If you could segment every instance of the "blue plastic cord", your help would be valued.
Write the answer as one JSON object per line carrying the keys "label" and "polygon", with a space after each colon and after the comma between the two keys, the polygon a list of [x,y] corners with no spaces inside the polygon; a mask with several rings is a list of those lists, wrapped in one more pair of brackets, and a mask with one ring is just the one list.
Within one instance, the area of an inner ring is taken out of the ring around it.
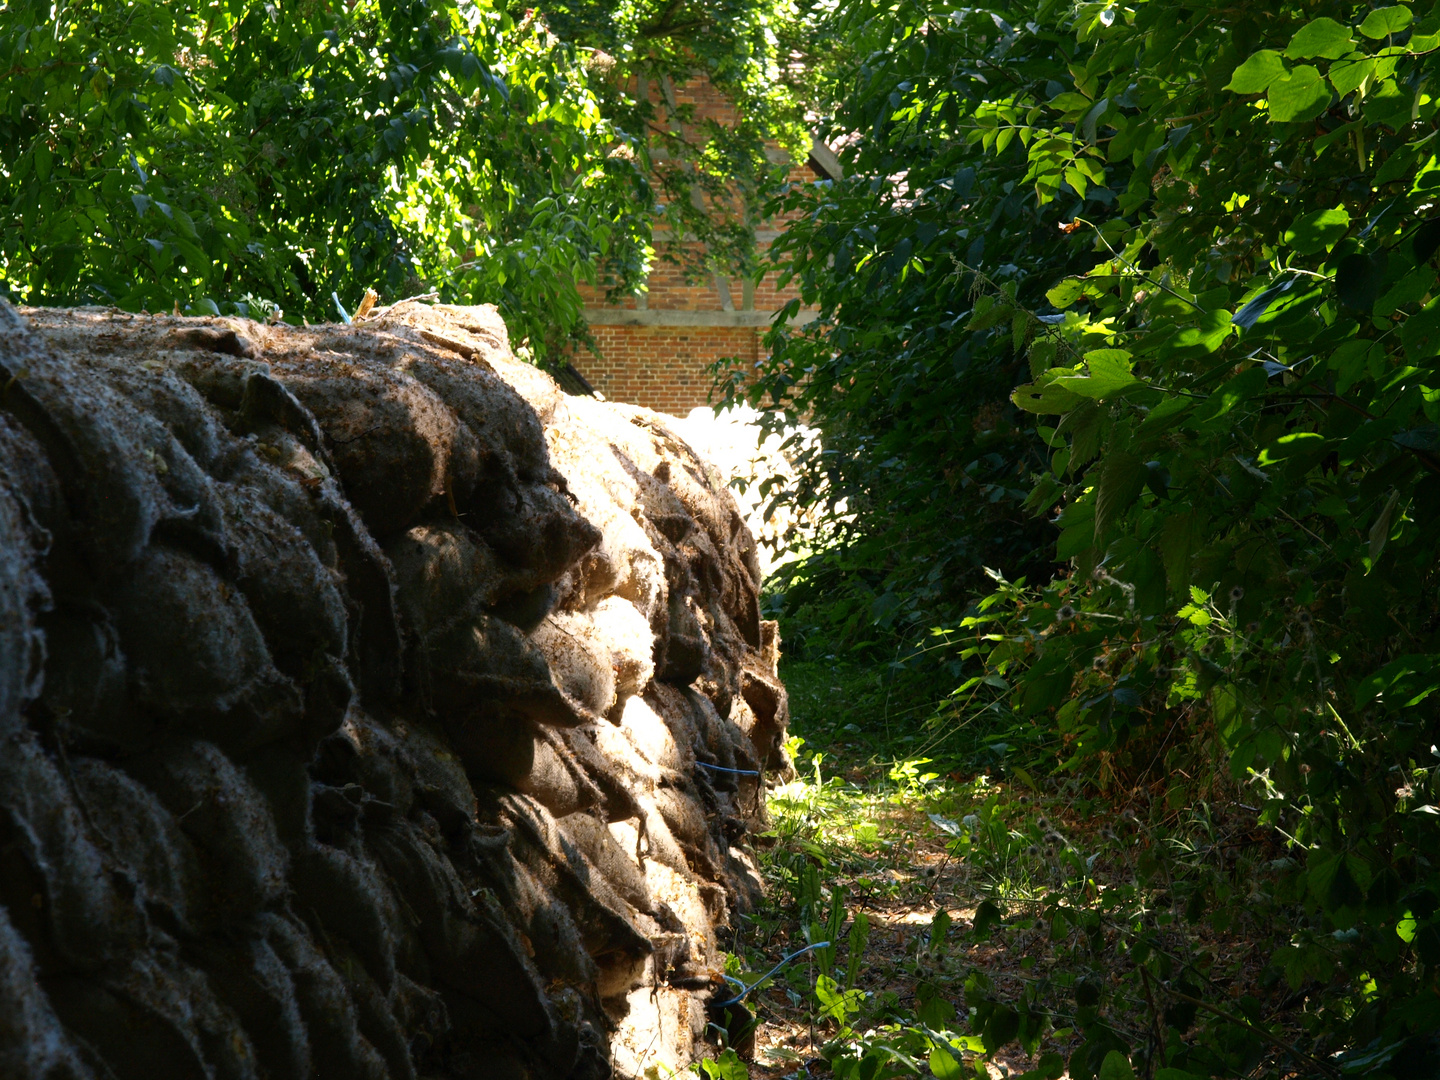
{"label": "blue plastic cord", "polygon": [[716,771],[740,775],[756,776],[760,776],[760,772],[753,770],[744,770],[724,767],[703,762],[697,760],[695,763],[697,766]]}
{"label": "blue plastic cord", "polygon": [[764,975],[753,983],[747,986],[737,978],[730,976],[721,976],[728,982],[745,987],[740,994],[731,999],[716,1003],[711,1003],[707,1008],[714,1009],[719,1009],[742,1002],[754,988],[762,984],[781,970],[794,959],[811,950],[828,947],[831,942],[821,942],[808,945],[784,957]]}

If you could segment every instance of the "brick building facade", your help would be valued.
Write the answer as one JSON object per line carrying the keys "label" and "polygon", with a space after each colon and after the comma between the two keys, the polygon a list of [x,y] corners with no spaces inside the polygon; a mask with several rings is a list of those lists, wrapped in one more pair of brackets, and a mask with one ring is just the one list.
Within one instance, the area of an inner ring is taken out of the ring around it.
{"label": "brick building facade", "polygon": [[[738,282],[717,274],[699,284],[687,280],[679,266],[658,262],[647,279],[647,290],[616,305],[604,303],[603,289],[587,288],[585,314],[599,355],[581,351],[570,362],[605,398],[637,404],[678,415],[707,403],[713,378],[707,367],[722,358],[735,357],[752,364],[760,360],[764,334],[778,309],[798,295],[793,287],[778,289],[773,273],[758,280]],[[685,84],[632,87],[648,96],[661,112],[691,105],[695,117],[733,124],[736,114],[730,102],[705,79],[695,79]],[[824,144],[814,143],[808,161],[788,169],[791,183],[840,177],[840,164]],[[768,221],[755,231],[761,255],[779,233],[784,221]],[[813,312],[801,311],[793,321],[798,324],[812,320]],[[669,239],[659,233],[657,247]]]}

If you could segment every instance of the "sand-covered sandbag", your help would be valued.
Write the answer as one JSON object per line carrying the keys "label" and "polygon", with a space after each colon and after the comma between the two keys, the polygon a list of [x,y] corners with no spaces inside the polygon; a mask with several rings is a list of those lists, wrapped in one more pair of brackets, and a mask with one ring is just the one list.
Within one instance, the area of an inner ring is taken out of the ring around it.
{"label": "sand-covered sandbag", "polygon": [[44,1077],[48,1080],[88,1080],[93,1075],[72,1043],[39,983],[28,943],[12,926],[4,909],[0,907],[0,1077]]}
{"label": "sand-covered sandbag", "polygon": [[418,525],[390,541],[384,548],[394,570],[400,610],[422,651],[435,636],[483,612],[498,598],[505,584],[506,572],[498,557],[478,535],[458,522],[444,519]]}
{"label": "sand-covered sandbag", "polygon": [[406,528],[424,507],[451,488],[449,474],[460,422],[441,400],[423,384],[390,367],[337,364],[323,366],[292,359],[275,367],[276,378],[314,415],[325,435],[347,496],[375,536],[386,537]]}
{"label": "sand-covered sandbag", "polygon": [[705,1001],[719,992],[717,934],[759,887],[748,835],[764,825],[765,777],[784,771],[785,704],[774,625],[760,622],[754,546],[719,473],[696,456],[657,413],[565,395],[544,373],[515,359],[494,309],[398,304],[354,325],[299,328],[238,320],[136,316],[100,309],[19,311],[0,305],[0,877],[0,1076],[21,1078],[410,1079],[627,1080],[679,1071],[704,1053]]}
{"label": "sand-covered sandbag", "polygon": [[37,695],[43,682],[44,640],[38,625],[38,616],[49,604],[48,592],[35,564],[44,540],[36,534],[38,523],[29,522],[26,505],[3,485],[3,479],[22,465],[12,459],[6,461],[5,442],[0,432],[0,734],[6,734],[6,716],[12,726],[26,702]]}
{"label": "sand-covered sandbag", "polygon": [[128,656],[133,699],[137,705],[177,727],[234,748],[262,745],[284,735],[304,714],[300,689],[276,669],[263,637],[245,601],[243,593],[224,580],[211,565],[183,551],[155,544],[137,559],[111,596],[121,650]]}
{"label": "sand-covered sandbag", "polygon": [[597,626],[587,612],[558,612],[548,617],[531,633],[530,638],[541,651],[555,683],[570,698],[578,702],[586,711],[588,719],[606,716],[615,704],[617,695],[616,662],[605,631],[608,627]]}

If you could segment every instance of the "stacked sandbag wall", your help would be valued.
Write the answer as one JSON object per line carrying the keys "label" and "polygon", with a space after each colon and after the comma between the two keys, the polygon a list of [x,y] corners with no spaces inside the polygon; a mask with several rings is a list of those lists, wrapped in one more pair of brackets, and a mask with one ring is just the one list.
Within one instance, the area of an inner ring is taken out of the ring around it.
{"label": "stacked sandbag wall", "polygon": [[761,887],[746,838],[763,824],[765,780],[785,770],[786,695],[776,676],[776,627],[760,619],[755,546],[721,480],[650,411],[567,396],[542,372],[514,361],[494,310],[401,304],[353,325],[298,328],[236,320],[136,316],[108,310],[14,309],[0,301],[0,1077],[62,1080],[373,1080],[430,1077],[532,1079],[664,1076],[703,1051],[706,1000],[717,991],[718,934]]}

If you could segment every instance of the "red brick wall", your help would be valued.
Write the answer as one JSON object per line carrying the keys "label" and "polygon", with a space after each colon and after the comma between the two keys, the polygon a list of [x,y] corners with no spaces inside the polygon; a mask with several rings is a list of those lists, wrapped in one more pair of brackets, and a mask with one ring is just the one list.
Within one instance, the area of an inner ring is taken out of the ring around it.
{"label": "red brick wall", "polygon": [[[706,368],[720,358],[731,357],[752,365],[758,361],[765,327],[707,326],[621,326],[592,323],[591,330],[600,356],[581,350],[572,355],[571,364],[605,397],[678,414],[707,403],[713,376]],[[648,290],[642,303],[632,296],[610,310],[635,310],[642,306],[652,312],[714,313],[719,323],[728,316],[715,280],[687,281],[681,268],[657,258],[647,282]],[[768,315],[798,295],[793,283],[781,290],[773,272],[756,283],[748,306],[743,281],[729,278],[729,298],[734,311],[750,310]],[[731,103],[703,78],[674,87],[677,105],[693,104],[695,118],[734,123],[736,113]],[[603,288],[581,287],[587,309],[606,308]],[[809,182],[817,178],[807,162],[789,168],[790,182]],[[652,81],[649,93],[662,123],[667,113],[661,86]],[[761,223],[761,228],[770,231],[784,226],[784,218]],[[663,252],[667,239],[657,238],[656,247]],[[759,240],[762,255],[769,241]]]}
{"label": "red brick wall", "polygon": [[600,351],[600,358],[583,351],[573,359],[574,366],[608,399],[626,402],[682,416],[694,407],[707,404],[712,378],[706,367],[722,357],[737,357],[753,365],[758,359],[761,332],[751,328],[594,326],[592,332]]}

